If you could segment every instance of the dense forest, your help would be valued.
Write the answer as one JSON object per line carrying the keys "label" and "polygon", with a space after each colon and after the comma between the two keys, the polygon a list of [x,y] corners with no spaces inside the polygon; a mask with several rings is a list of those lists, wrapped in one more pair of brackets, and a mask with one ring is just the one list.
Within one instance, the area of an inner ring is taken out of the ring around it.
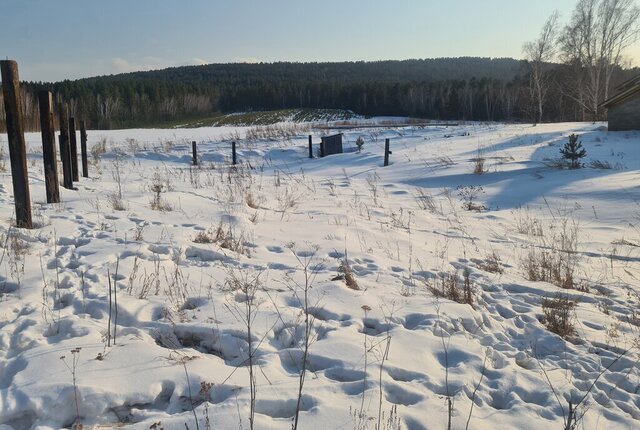
{"label": "dense forest", "polygon": [[[318,63],[217,64],[171,68],[162,70],[122,74],[51,83],[22,82],[23,106],[27,130],[38,130],[37,90],[52,89],[58,101],[66,100],[73,116],[85,119],[94,129],[140,127],[213,116],[218,113],[296,108],[323,108],[351,110],[362,115],[399,115],[433,119],[507,121],[536,121],[536,116],[530,66],[526,61],[505,58],[499,59],[465,57],[398,61]],[[575,68],[562,64],[548,64],[550,79],[542,121],[576,121],[597,119],[567,89],[574,78]],[[614,71],[611,88],[635,75],[638,70],[618,68]],[[3,106],[0,100],[0,118],[4,121]]]}

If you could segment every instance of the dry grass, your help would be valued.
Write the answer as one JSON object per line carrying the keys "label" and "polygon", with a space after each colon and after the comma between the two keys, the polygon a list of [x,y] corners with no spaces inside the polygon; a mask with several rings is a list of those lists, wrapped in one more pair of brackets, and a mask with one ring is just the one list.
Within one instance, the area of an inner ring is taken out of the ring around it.
{"label": "dry grass", "polygon": [[433,196],[421,188],[416,188],[416,193],[415,191],[414,198],[416,203],[420,209],[425,210],[431,213],[438,213],[438,209]]}
{"label": "dry grass", "polygon": [[530,236],[539,237],[543,236],[543,228],[542,221],[531,214],[529,208],[522,208],[512,213],[514,217],[516,225],[516,230],[518,233]]}
{"label": "dry grass", "polygon": [[246,194],[245,195],[245,201],[248,207],[252,208],[253,209],[259,209],[263,201],[263,198],[259,196],[254,195],[254,194],[251,190],[247,190]]}
{"label": "dry grass", "polygon": [[194,244],[195,243],[202,244],[210,244],[215,242],[214,239],[211,234],[210,231],[199,231],[193,239]]}
{"label": "dry grass", "polygon": [[250,257],[251,255],[250,249],[246,245],[246,238],[244,234],[237,235],[231,225],[226,226],[221,222],[216,229],[210,229],[206,231],[199,231],[193,239],[193,242],[201,244],[216,244],[222,248]]}
{"label": "dry grass", "polygon": [[479,265],[480,269],[490,273],[499,274],[503,274],[504,270],[500,257],[494,252],[486,256],[483,262]]}
{"label": "dry grass", "polygon": [[548,330],[564,338],[566,338],[575,334],[574,317],[574,310],[576,306],[576,302],[570,299],[565,295],[559,294],[552,298],[547,298],[543,299],[542,306],[544,317],[543,323]]}
{"label": "dry grass", "polygon": [[432,283],[427,284],[428,289],[437,297],[445,298],[461,304],[466,304],[474,306],[474,294],[470,278],[470,273],[469,269],[465,268],[462,273],[462,277],[461,278],[458,271],[447,272],[441,273],[439,277]]}
{"label": "dry grass", "polygon": [[299,135],[309,130],[309,125],[290,123],[282,123],[284,124],[262,125],[256,126],[249,128],[246,132],[245,137],[247,141],[270,140],[274,140],[283,139],[287,140]]}
{"label": "dry grass", "polygon": [[528,252],[521,261],[521,265],[528,280],[548,282],[565,289],[575,289],[579,287],[576,277],[576,273],[579,259],[578,252],[578,240],[579,224],[570,219],[556,219],[551,225],[541,230],[542,236],[537,237],[538,243],[532,244]]}
{"label": "dry grass", "polygon": [[100,161],[101,156],[106,153],[107,149],[107,137],[102,137],[99,142],[91,146],[90,151],[91,157],[94,164],[97,165]]}
{"label": "dry grass", "polygon": [[473,173],[479,175],[486,173],[487,171],[485,164],[486,159],[484,153],[484,148],[479,145],[476,152],[476,156],[471,160],[474,162],[474,166]]}
{"label": "dry grass", "polygon": [[337,276],[331,280],[340,280],[344,281],[347,287],[353,290],[361,290],[355,278],[347,257],[345,253],[345,256],[338,267],[338,276]]}
{"label": "dry grass", "polygon": [[150,202],[150,207],[154,210],[163,212],[167,212],[173,210],[172,205],[164,199],[161,195],[162,193],[167,191],[170,187],[168,179],[164,178],[156,171],[152,178],[152,182],[150,186],[150,189],[154,194]]}
{"label": "dry grass", "polygon": [[127,210],[127,207],[125,202],[121,195],[117,193],[111,193],[107,196],[107,200],[112,209],[116,211],[123,211]]}

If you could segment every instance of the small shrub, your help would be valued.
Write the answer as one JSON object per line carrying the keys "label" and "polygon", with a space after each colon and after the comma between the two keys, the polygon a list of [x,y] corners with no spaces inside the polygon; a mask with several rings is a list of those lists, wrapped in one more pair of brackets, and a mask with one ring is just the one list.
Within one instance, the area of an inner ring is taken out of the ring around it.
{"label": "small shrub", "polygon": [[575,333],[574,320],[574,310],[577,303],[572,300],[566,295],[559,294],[552,298],[547,298],[543,299],[542,306],[544,317],[543,323],[548,330],[564,338],[567,338]]}
{"label": "small shrub", "polygon": [[355,142],[358,149],[358,153],[360,153],[362,151],[364,144],[364,140],[361,135]]}
{"label": "small shrub", "polygon": [[128,208],[127,207],[122,196],[118,193],[110,193],[107,197],[108,202],[112,209],[116,211],[124,211]]}
{"label": "small shrub", "polygon": [[102,137],[99,141],[99,142],[91,146],[90,151],[92,159],[94,163],[95,164],[99,163],[101,155],[105,154],[107,149],[107,139],[106,137]]}
{"label": "small shrub", "polygon": [[173,209],[171,205],[165,200],[161,197],[161,193],[166,190],[165,181],[161,177],[158,172],[155,172],[152,181],[150,188],[154,195],[150,203],[151,208],[154,210],[165,212],[171,211]]}
{"label": "small shrub", "polygon": [[141,224],[136,225],[134,239],[136,241],[140,241],[144,240],[144,236],[143,235],[145,227],[146,229],[146,224],[141,223]]}
{"label": "small shrub", "polygon": [[214,243],[214,239],[211,235],[209,231],[201,231],[196,234],[196,235],[193,240],[194,243],[205,244],[207,244]]}
{"label": "small shrub", "polygon": [[569,161],[569,167],[572,169],[576,169],[581,167],[580,159],[584,158],[586,155],[586,151],[583,147],[581,142],[578,141],[578,136],[574,134],[569,136],[569,142],[565,143],[564,147],[560,149],[560,153],[564,159]]}
{"label": "small shrub", "polygon": [[471,185],[471,186],[457,186],[458,194],[462,201],[462,206],[465,210],[469,211],[473,211],[480,212],[487,209],[484,205],[475,201],[479,195],[484,193],[484,190],[482,186]]}
{"label": "small shrub", "polygon": [[624,165],[619,162],[614,163],[616,164],[611,164],[611,163],[607,161],[597,160],[591,160],[589,163],[589,167],[600,170],[608,170],[612,169],[617,170],[622,170],[624,169]]}
{"label": "small shrub", "polygon": [[129,152],[134,153],[139,152],[140,148],[140,146],[137,140],[133,138],[126,138],[125,141],[127,148]]}
{"label": "small shrub", "polygon": [[485,260],[480,264],[480,268],[485,271],[491,273],[498,274],[502,274],[504,271],[501,261],[500,257],[494,252],[486,256]]}
{"label": "small shrub", "polygon": [[[223,249],[227,249],[251,258],[251,253],[249,248],[245,246],[246,240],[244,234],[237,235],[231,225],[225,228],[222,221],[215,230],[207,232],[199,238],[202,240],[207,240],[210,242],[200,242],[203,243],[215,243]],[[195,237],[201,236],[199,235]]]}
{"label": "small shrub", "polygon": [[281,217],[280,220],[283,220],[287,212],[295,210],[299,204],[303,196],[303,193],[298,191],[291,187],[285,187],[284,190],[278,189],[276,192],[277,207],[277,211],[281,213]]}
{"label": "small shrub", "polygon": [[470,277],[470,270],[466,267],[463,271],[463,277],[461,279],[458,271],[447,272],[441,273],[438,281],[437,277],[433,284],[427,284],[430,291],[437,297],[445,298],[461,304],[467,304],[473,307],[474,303],[474,295]]}
{"label": "small shrub", "polygon": [[520,209],[514,212],[514,216],[516,225],[516,231],[521,234],[536,237],[542,237],[544,233],[541,220],[531,214],[529,208],[523,208],[525,209]]}
{"label": "small shrub", "polygon": [[555,221],[553,225],[547,226],[544,235],[538,238],[539,244],[532,246],[521,262],[523,269],[528,280],[548,282],[560,287],[568,289],[579,289],[576,277],[576,273],[579,259],[578,248],[578,239],[579,227],[578,223],[565,219]]}

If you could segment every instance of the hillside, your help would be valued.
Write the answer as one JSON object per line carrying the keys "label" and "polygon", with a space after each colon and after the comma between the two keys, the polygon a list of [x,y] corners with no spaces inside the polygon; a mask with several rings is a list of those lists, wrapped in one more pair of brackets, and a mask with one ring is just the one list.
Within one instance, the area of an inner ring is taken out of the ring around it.
{"label": "hillside", "polygon": [[[464,57],[401,61],[316,63],[215,64],[200,66],[187,66],[154,71],[129,73],[53,83],[24,83],[24,108],[26,128],[36,132],[39,128],[36,91],[51,88],[59,99],[68,102],[72,116],[85,119],[93,128],[107,129],[137,127],[171,127],[182,124],[213,125],[221,115],[240,112],[275,111],[290,109],[328,109],[349,111],[366,116],[382,115],[405,116],[442,120],[531,121],[533,109],[526,64],[520,60]],[[549,64],[554,76],[547,95],[549,102],[544,115],[544,121],[569,121],[593,119],[565,89],[571,87],[575,71],[567,66]],[[636,69],[615,69],[612,86],[636,74]],[[0,121],[4,118],[0,102]]]}
{"label": "hillside", "polygon": [[[471,58],[442,58],[438,59],[368,62],[316,63],[225,64],[180,67],[162,70],[106,76],[54,83],[26,83],[26,89],[32,93],[40,89],[52,89],[70,104],[72,114],[83,117],[96,128],[121,128],[195,122],[224,113],[305,108],[349,110],[364,115],[403,115],[435,118],[472,119],[512,119],[516,113],[513,109],[504,110],[497,98],[504,97],[498,89],[507,89],[515,95],[519,88],[510,84],[525,72],[522,61],[509,59]],[[28,129],[38,130],[37,106],[27,100],[25,108]],[[489,109],[480,95],[491,92],[492,105]]]}

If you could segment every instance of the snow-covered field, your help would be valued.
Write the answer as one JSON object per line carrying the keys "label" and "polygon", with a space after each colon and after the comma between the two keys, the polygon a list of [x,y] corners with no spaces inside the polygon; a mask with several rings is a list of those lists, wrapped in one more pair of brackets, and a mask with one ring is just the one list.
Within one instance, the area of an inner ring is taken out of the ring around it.
{"label": "snow-covered field", "polygon": [[[562,429],[569,416],[570,401],[584,429],[640,428],[640,132],[602,132],[598,124],[504,125],[470,124],[451,128],[359,130],[344,134],[349,149],[362,134],[365,149],[319,159],[307,159],[307,137],[238,143],[239,168],[230,170],[230,137],[242,137],[244,128],[89,131],[89,148],[106,138],[106,152],[91,162],[90,179],[80,180],[75,191],[61,189],[63,203],[46,206],[39,134],[28,134],[31,191],[37,228],[30,231],[10,229],[13,206],[8,156],[0,181],[2,256],[0,278],[0,429],[90,428],[217,429],[250,428],[253,408],[255,429],[289,429],[299,408],[299,429],[446,429],[450,410],[453,429]],[[567,171],[554,165],[561,147],[571,132],[579,133],[588,154],[584,163],[601,162],[599,166]],[[547,330],[542,303],[564,297],[569,305],[565,314],[576,330],[564,339]],[[574,287],[565,290],[550,282],[530,280],[544,265],[548,278]],[[190,140],[199,141],[200,167],[190,168]],[[384,138],[391,138],[391,166],[382,168]],[[111,334],[116,338],[108,339],[110,281],[115,287]],[[297,403],[306,343],[309,347],[300,407]],[[474,174],[479,147],[485,160],[484,173]]]}

